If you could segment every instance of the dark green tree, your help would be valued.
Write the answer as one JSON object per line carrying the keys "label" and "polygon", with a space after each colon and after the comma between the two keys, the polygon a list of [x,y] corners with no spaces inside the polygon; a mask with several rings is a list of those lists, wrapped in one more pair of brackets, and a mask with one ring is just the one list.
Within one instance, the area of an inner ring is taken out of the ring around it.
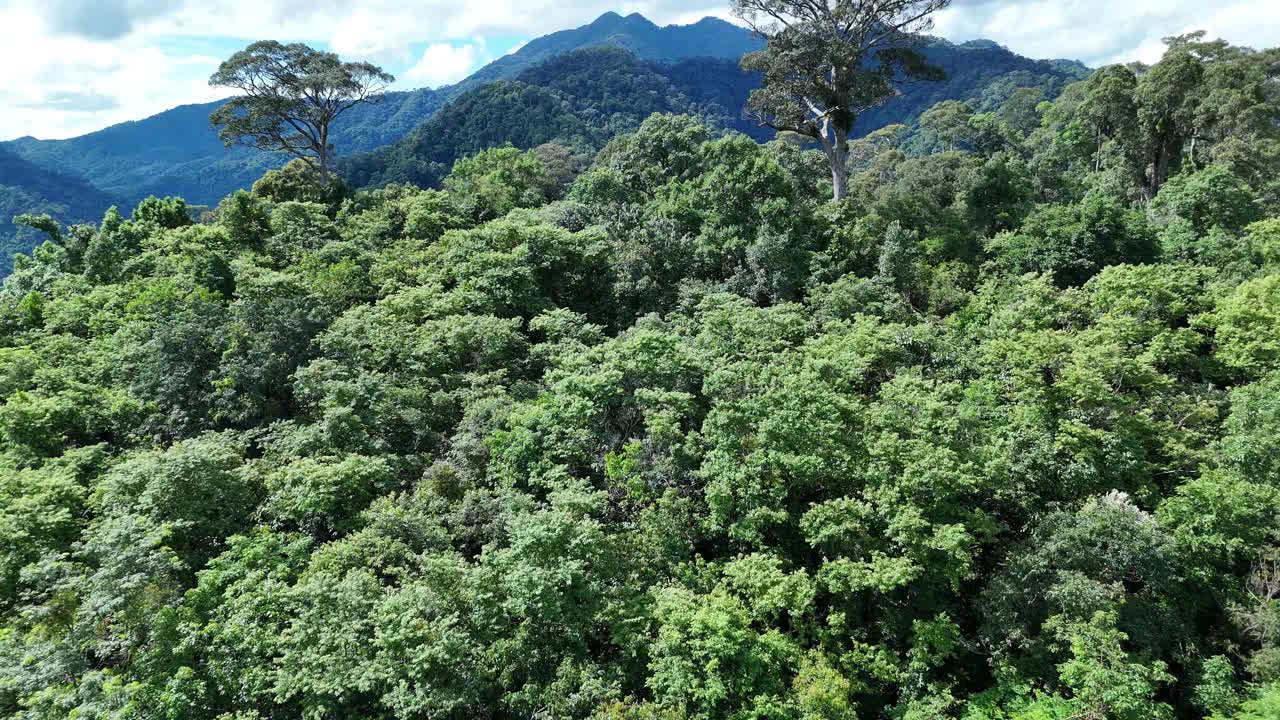
{"label": "dark green tree", "polygon": [[781,132],[794,133],[818,142],[831,167],[834,200],[846,197],[849,140],[859,113],[892,97],[903,80],[942,80],[944,71],[928,63],[911,45],[914,35],[932,28],[931,14],[950,5],[950,0],[733,0],[733,12],[769,42],[767,48],[744,56],[743,68],[763,74],[763,87],[752,92],[748,104],[762,124]]}
{"label": "dark green tree", "polygon": [[259,41],[250,45],[222,63],[209,80],[211,86],[232,88],[242,93],[215,111],[209,118],[226,145],[244,144],[266,150],[281,151],[315,163],[317,170],[327,181],[332,157],[331,126],[337,117],[359,104],[377,101],[394,78],[377,66],[363,62],[342,62],[336,54],[318,51],[299,43],[284,45],[275,41]]}

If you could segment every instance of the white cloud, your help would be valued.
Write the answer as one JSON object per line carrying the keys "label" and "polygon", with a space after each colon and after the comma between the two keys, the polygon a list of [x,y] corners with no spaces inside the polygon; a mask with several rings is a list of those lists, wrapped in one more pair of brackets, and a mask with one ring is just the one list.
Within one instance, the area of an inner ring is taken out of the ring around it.
{"label": "white cloud", "polygon": [[1161,57],[1164,47],[1161,38],[1200,29],[1235,44],[1266,48],[1277,44],[1274,28],[1280,27],[1280,3],[1255,0],[1218,0],[1212,3],[1196,0],[959,0],[938,15],[934,33],[955,41],[983,38],[994,40],[1030,57],[1079,59],[1093,66],[1136,60],[1152,63]]}
{"label": "white cloud", "polygon": [[455,45],[448,43],[438,43],[430,45],[425,49],[417,63],[405,73],[403,79],[413,84],[434,87],[451,84],[462,80],[485,63],[492,59],[487,51],[483,40],[478,38],[474,41],[463,45]]}
{"label": "white cloud", "polygon": [[211,100],[226,94],[207,87],[207,78],[219,62],[212,57],[170,55],[151,45],[128,37],[109,41],[50,32],[43,18],[31,13],[0,11],[0,27],[5,27],[5,41],[0,44],[0,139],[30,134],[40,137],[67,137],[162,111],[178,104]]}
{"label": "white cloud", "polygon": [[393,11],[382,13],[363,7],[354,10],[334,28],[328,39],[329,49],[346,57],[358,57],[381,61],[408,60],[411,55],[407,52],[410,46],[421,41],[415,17],[411,14]]}

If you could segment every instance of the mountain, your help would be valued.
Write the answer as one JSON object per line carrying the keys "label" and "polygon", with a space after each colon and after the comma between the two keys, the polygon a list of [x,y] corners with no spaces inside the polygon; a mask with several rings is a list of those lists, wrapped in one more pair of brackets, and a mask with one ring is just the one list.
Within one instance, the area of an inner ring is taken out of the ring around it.
{"label": "mountain", "polygon": [[[742,54],[761,47],[761,41],[744,28],[711,17],[689,25],[658,26],[638,14],[606,13],[590,24],[537,38],[513,53],[493,61],[462,82],[448,87],[389,93],[382,103],[354,108],[335,123],[334,141],[349,175],[362,184],[402,179],[434,183],[457,156],[505,141],[524,146],[557,139],[585,150],[600,146],[611,135],[630,128],[651,111],[698,112],[719,124],[766,139],[769,134],[744,122],[740,111],[756,80],[736,66]],[[179,106],[151,117],[66,140],[39,140],[29,137],[0,144],[1,148],[52,175],[67,177],[66,188],[77,188],[79,199],[71,203],[42,201],[45,207],[73,209],[68,219],[96,217],[113,201],[129,208],[148,195],[179,195],[193,205],[210,205],[288,159],[282,155],[245,148],[224,148],[207,119],[220,102]],[[947,82],[910,85],[901,96],[860,116],[857,132],[864,133],[891,123],[909,122],[935,102],[946,99],[970,100],[983,109],[991,108],[1018,87],[1038,87],[1049,99],[1088,69],[1069,61],[1039,61],[1022,57],[988,40],[957,44],[935,39],[924,50],[929,59],[949,71]],[[48,183],[41,179],[38,189],[26,189],[15,179],[32,175],[5,175],[7,205],[48,197]],[[616,52],[584,54],[565,64],[555,61],[573,52],[606,45]],[[617,72],[618,78],[592,77]],[[444,107],[449,112],[433,120]]]}
{"label": "mountain", "polygon": [[[177,107],[146,119],[119,124],[82,136],[65,140],[39,140],[27,137],[0,145],[38,166],[74,174],[98,189],[118,197],[129,207],[149,195],[180,195],[195,205],[213,204],[233,190],[250,185],[267,170],[282,165],[287,157],[250,148],[225,148],[210,125],[209,116],[223,101]],[[355,107],[339,118],[334,127],[334,145],[348,152],[360,152],[383,146],[404,136],[443,104],[446,96],[435,90],[424,89],[390,93],[380,103]]]}
{"label": "mountain", "polygon": [[[144,119],[120,124],[67,140],[40,140],[28,137],[0,144],[12,152],[45,169],[72,174],[130,206],[149,195],[180,195],[195,205],[211,205],[235,189],[248,186],[266,170],[282,165],[285,157],[248,148],[225,148],[207,121],[209,115],[222,101],[178,107]],[[341,154],[356,154],[382,147],[406,136],[452,98],[493,80],[511,79],[551,57],[585,47],[610,44],[628,49],[647,60],[677,61],[697,55],[736,59],[760,44],[748,31],[712,17],[691,25],[659,27],[637,14],[624,17],[608,12],[589,25],[536,38],[516,52],[490,63],[456,86],[388,93],[382,103],[355,107],[335,123],[334,144]]]}
{"label": "mountain", "polygon": [[[350,184],[359,187],[397,182],[428,186],[439,184],[456,159],[486,147],[508,143],[524,149],[552,141],[589,152],[599,149],[611,136],[634,129],[651,112],[698,113],[714,125],[743,132],[759,140],[769,140],[774,133],[747,121],[742,112],[748,96],[760,81],[757,75],[742,71],[736,60],[711,58],[649,59],[623,42],[605,42],[595,47],[555,54],[508,80],[496,80],[462,93],[401,140],[372,152],[345,158],[338,166]],[[891,124],[912,124],[923,111],[943,100],[966,100],[979,111],[993,110],[1020,88],[1035,88],[1047,99],[1055,98],[1066,85],[1088,74],[1084,65],[1027,59],[989,40],[958,44],[932,38],[920,49],[927,59],[945,70],[946,81],[908,84],[900,95],[860,115],[854,133],[859,136]],[[623,19],[613,14],[588,27],[549,36],[535,50],[536,54],[551,53],[604,21],[604,27],[656,27],[635,15]],[[718,20],[698,25],[732,28],[742,35],[745,31]],[[639,33],[613,36],[603,29],[590,37],[639,37]],[[504,63],[503,73],[517,66],[513,61]],[[652,44],[643,46],[650,55],[657,53]]]}
{"label": "mountain", "polygon": [[635,12],[625,17],[609,11],[590,24],[577,28],[557,32],[532,40],[516,52],[495,60],[455,86],[455,90],[466,90],[489,81],[515,78],[523,72],[549,59],[580,49],[602,45],[616,46],[627,50],[643,60],[669,62],[695,57],[721,58],[736,61],[745,54],[763,47],[763,42],[746,29],[716,18],[708,17],[690,25],[669,25],[662,28]]}
{"label": "mountain", "polygon": [[994,110],[1017,89],[1025,87],[1041,90],[1045,99],[1054,99],[1068,83],[1087,78],[1091,70],[1077,61],[1051,60],[1034,60],[1017,54],[991,40],[978,40],[956,44],[940,38],[932,38],[919,50],[931,63],[945,70],[946,80],[939,82],[924,82],[908,84],[901,94],[880,106],[860,113],[855,131],[859,136],[894,123],[911,124],[917,116],[936,103],[946,100],[969,101],[979,113]]}
{"label": "mountain", "polygon": [[358,187],[404,181],[425,187],[439,184],[457,158],[492,146],[510,143],[524,149],[552,141],[586,152],[596,150],[616,134],[633,130],[652,113],[696,113],[717,124],[766,137],[741,120],[741,102],[759,81],[730,60],[710,58],[691,59],[669,64],[641,59],[625,48],[605,45],[560,54],[521,73],[516,79],[492,81],[458,96],[402,140],[374,152],[340,161],[339,168],[350,184]]}
{"label": "mountain", "polygon": [[38,214],[47,213],[66,223],[95,221],[100,218],[103,210],[115,202],[113,198],[78,178],[44,169],[0,147],[0,276],[7,275],[11,269],[13,253],[28,252],[39,240],[39,233],[26,228],[19,228],[10,223],[13,217],[22,213]]}

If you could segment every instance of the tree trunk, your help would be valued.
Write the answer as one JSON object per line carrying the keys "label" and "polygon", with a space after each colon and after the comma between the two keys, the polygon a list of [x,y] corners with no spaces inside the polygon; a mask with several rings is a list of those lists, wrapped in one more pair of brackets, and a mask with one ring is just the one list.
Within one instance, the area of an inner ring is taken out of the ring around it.
{"label": "tree trunk", "polygon": [[320,147],[317,148],[319,169],[322,180],[328,180],[330,176],[329,159],[328,126],[323,125],[320,129]]}
{"label": "tree trunk", "polygon": [[828,158],[831,163],[833,187],[833,201],[840,202],[848,195],[848,173],[847,169],[848,147],[847,133],[837,127],[836,137],[828,153]]}
{"label": "tree trunk", "polygon": [[1148,193],[1148,199],[1153,199],[1168,178],[1170,163],[1170,152],[1168,142],[1163,139],[1157,144],[1153,160],[1152,177]]}
{"label": "tree trunk", "polygon": [[1102,158],[1102,152],[1104,141],[1104,137],[1101,128],[1098,128],[1096,135],[1096,140],[1097,148],[1095,152],[1094,168],[1094,172],[1098,172],[1101,170]]}
{"label": "tree trunk", "polygon": [[833,200],[840,203],[847,195],[847,171],[844,166],[843,162],[838,162],[833,159],[832,164]]}

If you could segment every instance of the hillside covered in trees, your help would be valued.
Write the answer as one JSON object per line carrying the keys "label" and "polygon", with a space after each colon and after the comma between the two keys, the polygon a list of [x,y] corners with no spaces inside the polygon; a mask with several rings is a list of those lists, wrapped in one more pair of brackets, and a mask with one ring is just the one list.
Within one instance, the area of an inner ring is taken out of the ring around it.
{"label": "hillside covered in trees", "polygon": [[[585,73],[485,86],[474,102],[542,103],[560,130],[458,157],[436,190],[398,183],[359,192],[291,165],[224,199],[198,222],[182,199],[146,199],[126,218],[112,209],[98,225],[56,228],[0,287],[0,716],[21,718],[220,720],[490,718],[893,720],[1274,720],[1280,708],[1280,55],[1192,37],[1176,38],[1155,67],[1106,67],[1045,103],[1033,89],[933,105],[910,133],[891,126],[850,143],[847,197],[833,202],[827,157],[784,140],[762,144],[684,113],[649,65],[613,52],[659,111],[580,161],[603,127],[573,103]],[[592,102],[617,99],[624,122],[632,100],[602,82]]]}
{"label": "hillside covered in trees", "polygon": [[[508,141],[525,150],[552,140],[589,155],[619,132],[632,131],[653,111],[698,112],[706,121],[766,139],[773,137],[742,117],[743,104],[759,79],[737,67],[742,54],[762,46],[746,29],[711,17],[692,25],[659,27],[639,15],[605,14],[591,24],[538,38],[453,86],[387,93],[379,104],[360,105],[334,123],[335,151],[349,159],[348,176],[355,185],[405,180],[437,185],[456,158]],[[75,193],[89,213],[64,213],[56,203],[38,207],[64,222],[80,222],[100,215],[114,201],[131,208],[147,196],[181,196],[194,206],[214,206],[228,193],[247,188],[267,170],[281,167],[288,156],[244,147],[226,148],[209,125],[209,114],[224,101],[175,108],[155,116],[66,140],[20,139],[0,144],[0,148],[45,171],[91,187]],[[955,45],[936,39],[925,53],[949,74],[946,82],[908,87],[903,96],[863,116],[858,132],[869,132],[889,124],[914,122],[921,111],[944,99],[970,101],[980,110],[991,110],[1017,88],[1033,88],[1041,99],[1053,99],[1066,83],[1084,76],[1083,66],[1030,60],[990,43]],[[18,200],[36,192],[7,174],[0,196]],[[25,251],[31,247],[30,235],[17,245],[12,229],[0,226],[0,240]]]}
{"label": "hillside covered in trees", "polygon": [[[742,70],[736,59],[694,58],[673,62],[644,61],[625,48],[605,45],[558,54],[522,72],[512,80],[489,83],[460,95],[400,141],[369,153],[349,158],[341,165],[344,176],[355,187],[379,186],[391,182],[409,182],[424,187],[437,187],[455,160],[487,147],[509,143],[525,150],[551,141],[590,155],[619,133],[634,131],[643,119],[656,112],[696,114],[714,127],[736,130],[764,142],[776,134],[745,115],[743,107],[750,92],[760,85],[759,75]],[[968,102],[975,110],[991,112],[1017,92],[1038,102],[1056,97],[1066,85],[1087,75],[1084,67],[1032,61],[990,44],[959,46],[936,40],[923,49],[923,55],[946,72],[946,81],[910,85],[898,96],[860,116],[856,132],[864,135],[894,124],[916,125],[920,114],[942,100]]]}
{"label": "hillside covered in trees", "polygon": [[67,222],[91,222],[100,217],[103,208],[113,204],[113,199],[74,177],[48,171],[0,147],[0,278],[9,273],[13,256],[20,252],[27,252],[39,242],[38,234],[16,226],[11,222],[17,215],[29,213],[43,213],[58,217]]}
{"label": "hillside covered in trees", "polygon": [[[131,206],[150,195],[180,195],[196,205],[215,205],[226,194],[248,187],[268,169],[279,168],[289,157],[250,149],[224,147],[209,123],[209,114],[226,101],[178,107],[155,116],[66,140],[17,139],[0,146],[47,170],[78,176],[101,190],[122,198]],[[591,24],[537,38],[516,52],[495,61],[453,86],[386,93],[381,102],[358,107],[335,124],[334,144],[344,155],[368,152],[402,139],[452,98],[489,82],[512,79],[538,63],[581,48],[605,45],[624,48],[649,62],[673,62],[695,56],[733,60],[761,44],[742,28],[713,18],[690,26],[659,27],[635,14],[626,18],[608,12]]]}

